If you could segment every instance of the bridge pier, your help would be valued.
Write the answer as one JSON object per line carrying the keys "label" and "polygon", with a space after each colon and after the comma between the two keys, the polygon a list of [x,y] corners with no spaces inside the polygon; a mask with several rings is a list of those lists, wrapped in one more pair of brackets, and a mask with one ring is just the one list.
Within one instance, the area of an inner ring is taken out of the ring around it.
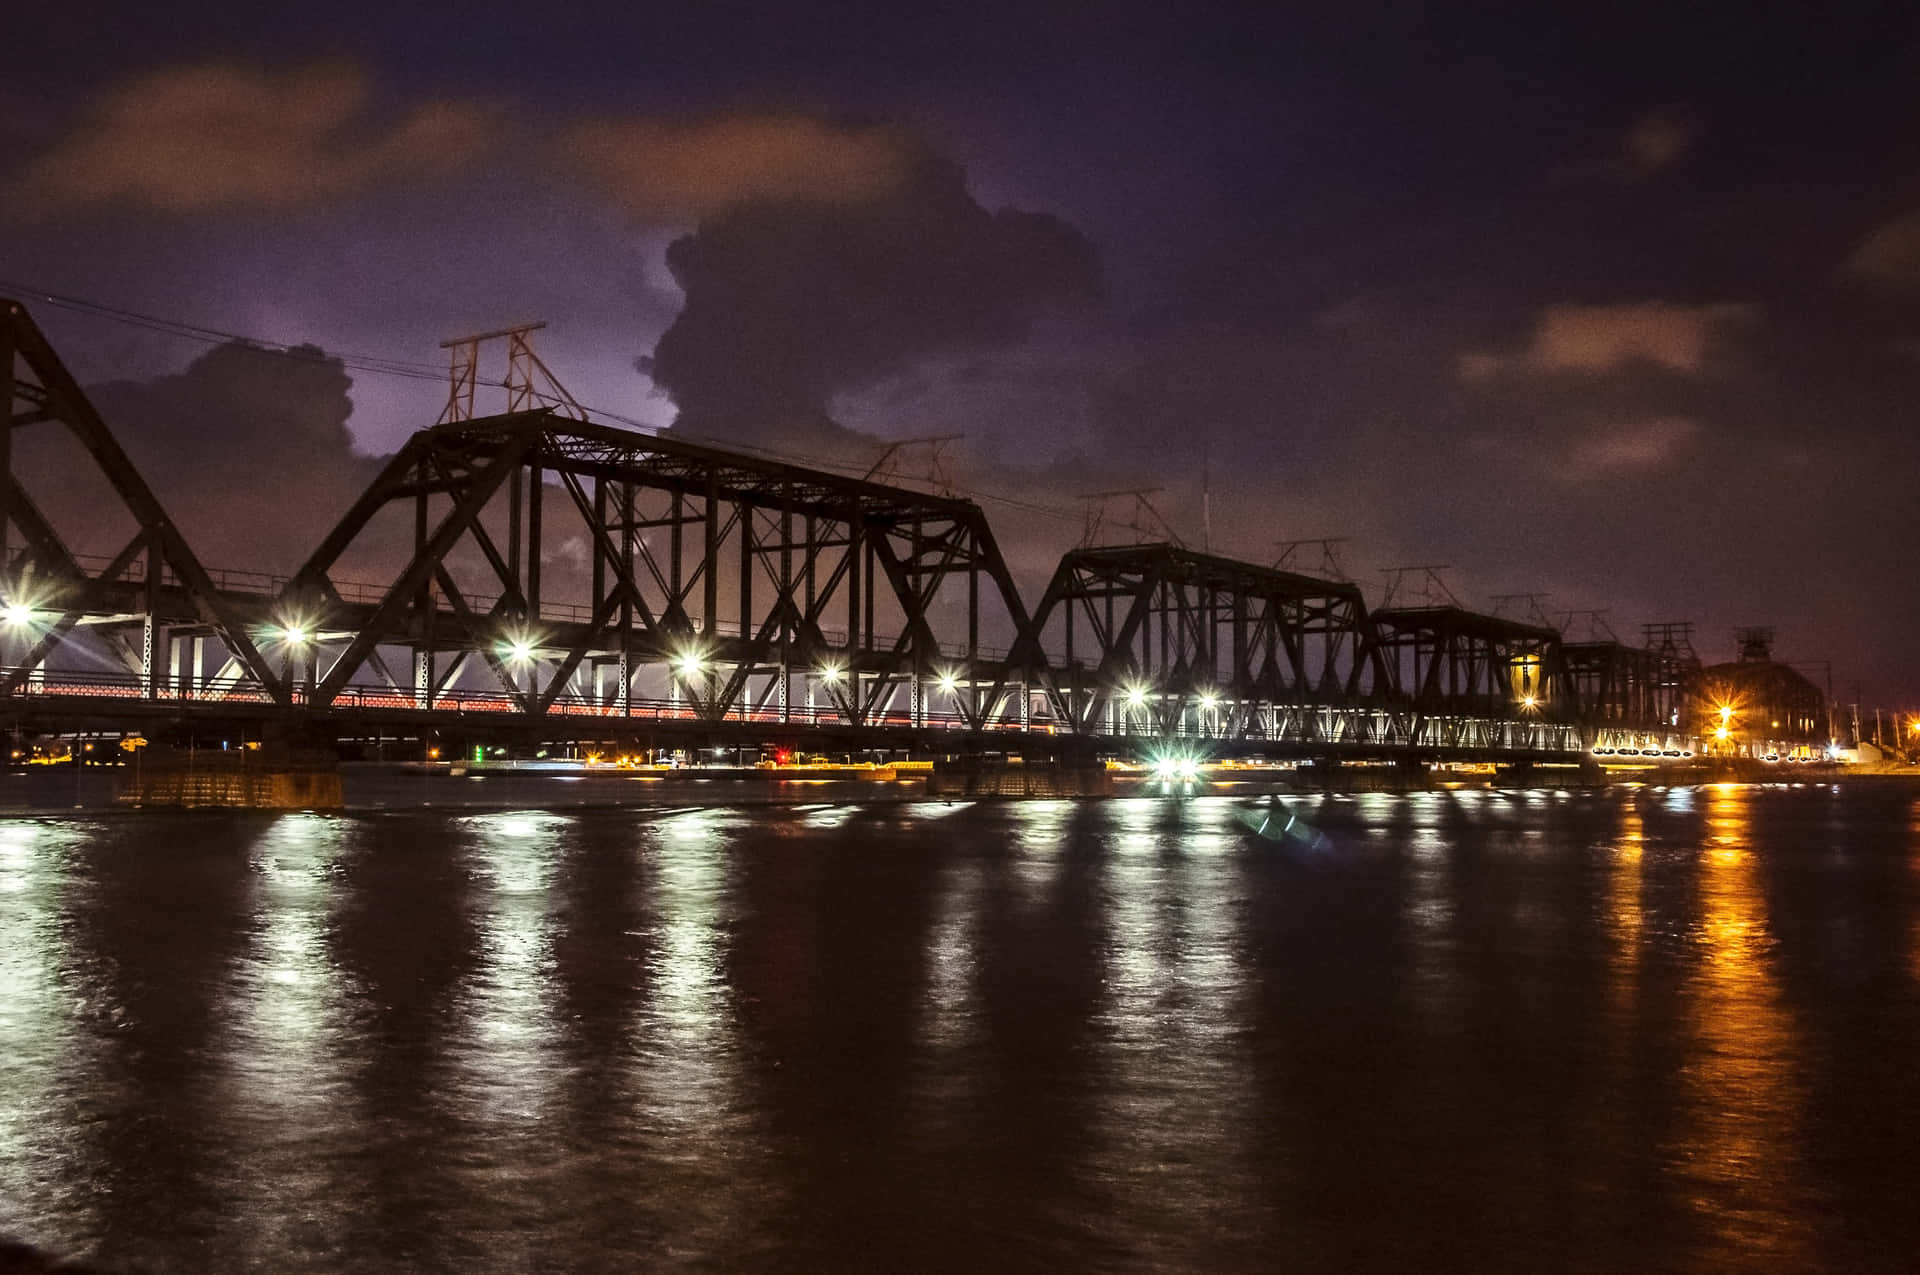
{"label": "bridge pier", "polygon": [[135,765],[122,768],[115,780],[115,803],[138,806],[208,807],[259,809],[337,809],[344,805],[341,771],[332,730],[317,730],[304,724],[272,727],[255,748],[199,749],[189,739],[186,747],[150,746],[137,751]]}

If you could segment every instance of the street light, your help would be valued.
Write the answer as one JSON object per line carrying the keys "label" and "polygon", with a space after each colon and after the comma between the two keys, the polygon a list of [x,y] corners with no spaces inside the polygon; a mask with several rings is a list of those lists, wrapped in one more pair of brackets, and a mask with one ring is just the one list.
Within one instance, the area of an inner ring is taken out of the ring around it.
{"label": "street light", "polygon": [[684,678],[690,678],[699,674],[705,665],[699,653],[692,651],[685,651],[675,659],[675,666],[680,676]]}
{"label": "street light", "polygon": [[843,673],[840,667],[833,665],[824,665],[818,671],[819,677],[828,684],[836,684],[841,680]]}
{"label": "street light", "polygon": [[11,602],[4,605],[4,619],[6,624],[11,627],[20,627],[29,623],[34,615],[32,608],[20,602]]}

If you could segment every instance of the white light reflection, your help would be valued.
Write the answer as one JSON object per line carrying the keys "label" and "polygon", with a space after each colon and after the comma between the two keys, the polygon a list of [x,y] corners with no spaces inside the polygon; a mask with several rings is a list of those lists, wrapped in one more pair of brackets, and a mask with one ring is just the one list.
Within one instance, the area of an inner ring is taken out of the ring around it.
{"label": "white light reflection", "polygon": [[805,827],[820,829],[837,828],[846,823],[858,809],[850,805],[844,805],[813,809],[805,814],[802,821]]}
{"label": "white light reflection", "polygon": [[719,1129],[726,1112],[737,1110],[740,1082],[736,1016],[726,969],[729,878],[727,862],[729,822],[742,816],[714,809],[696,809],[657,821],[652,828],[655,891],[654,912],[662,919],[649,982],[652,990],[639,1031],[644,1075],[633,1086],[648,1107],[651,1123],[682,1135],[705,1139],[731,1132]]}
{"label": "white light reflection", "polygon": [[968,801],[928,800],[906,803],[899,808],[901,814],[910,819],[936,820],[946,818],[965,811],[975,803]]}
{"label": "white light reflection", "polygon": [[977,1080],[966,1060],[967,1052],[978,1044],[984,1013],[978,998],[981,903],[983,888],[981,861],[969,856],[945,856],[942,860],[934,896],[928,947],[929,956],[925,1008],[918,1026],[919,1045],[927,1061],[922,1073],[927,1079],[916,1096],[936,1124],[955,1109],[963,1109]]}
{"label": "white light reflection", "polygon": [[1457,1036],[1466,1006],[1466,980],[1462,969],[1458,888],[1454,879],[1454,844],[1447,829],[1450,823],[1467,825],[1472,835],[1487,793],[1459,789],[1440,794],[1441,801],[1414,805],[1406,832],[1408,861],[1402,915],[1411,962],[1406,993],[1410,1007],[1427,1038],[1444,1040]]}
{"label": "white light reflection", "polygon": [[1061,866],[1068,828],[1079,803],[1061,800],[1029,800],[1012,804],[1009,812],[1015,824],[1015,843],[1019,851],[1013,862],[1013,871],[1019,882],[1031,892],[1043,891],[1053,882]]}
{"label": "white light reflection", "polygon": [[254,881],[249,949],[237,967],[231,1009],[232,1045],[226,1049],[233,1108],[272,1132],[262,1140],[260,1157],[249,1157],[247,1176],[223,1187],[239,1198],[253,1197],[247,1240],[259,1265],[299,1244],[301,1228],[315,1225],[337,1234],[352,1209],[327,1163],[314,1157],[307,1148],[325,1142],[352,1096],[341,1053],[347,1016],[345,979],[333,962],[327,935],[339,891],[338,870],[349,848],[351,821],[307,812],[279,816],[248,852]]}
{"label": "white light reflection", "polygon": [[[96,1072],[99,1064],[87,1055],[101,1049],[102,1034],[87,1029],[100,1009],[86,1001],[88,984],[73,971],[72,895],[85,888],[86,868],[79,853],[103,838],[100,825],[80,822],[42,823],[0,819],[0,1009],[0,1231],[72,1248],[98,1233],[100,1192],[89,1188],[94,1167],[73,1131],[94,1116],[79,1106],[83,1092],[75,1077]],[[28,1201],[34,1209],[29,1228]]]}
{"label": "white light reflection", "polygon": [[[1103,1187],[1102,1215],[1118,1219],[1149,1217],[1163,1202],[1168,1167],[1252,1154],[1250,1126],[1236,1115],[1259,1104],[1253,1078],[1260,1073],[1245,1054],[1244,1004],[1248,975],[1239,963],[1236,927],[1241,876],[1232,855],[1247,844],[1238,802],[1224,798],[1200,798],[1176,805],[1176,819],[1154,818],[1155,811],[1101,808],[1113,818],[1100,839],[1108,846],[1102,880],[1108,936],[1103,1001],[1092,1007],[1103,1057],[1089,1072],[1103,1078],[1091,1127],[1107,1131],[1088,1176]],[[1225,1173],[1215,1179],[1223,1214],[1245,1216],[1261,1203],[1248,1197],[1258,1173]],[[1219,1102],[1192,1103],[1196,1091],[1218,1096]]]}
{"label": "white light reflection", "polygon": [[461,1049],[471,1105],[518,1136],[535,1131],[551,1093],[552,1066],[549,1057],[554,1030],[550,979],[554,928],[552,886],[562,839],[574,821],[570,816],[540,812],[506,812],[467,816],[458,822],[471,838],[472,858],[484,881],[478,900],[480,950],[468,997],[469,1038]]}

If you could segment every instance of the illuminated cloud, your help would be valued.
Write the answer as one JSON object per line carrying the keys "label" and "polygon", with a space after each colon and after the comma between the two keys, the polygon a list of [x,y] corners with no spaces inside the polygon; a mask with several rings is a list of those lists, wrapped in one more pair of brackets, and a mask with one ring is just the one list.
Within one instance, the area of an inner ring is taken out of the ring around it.
{"label": "illuminated cloud", "polygon": [[1684,158],[1691,149],[1699,133],[1698,122],[1675,110],[1655,110],[1642,115],[1628,130],[1621,142],[1620,159],[1627,169],[1643,177],[1668,169]]}
{"label": "illuminated cloud", "polygon": [[1689,418],[1668,416],[1596,430],[1568,449],[1560,475],[1571,482],[1624,476],[1658,469],[1678,459],[1701,432],[1699,424]]}
{"label": "illuminated cloud", "polygon": [[423,104],[394,119],[380,119],[367,76],[348,65],[324,64],[284,71],[266,71],[210,64],[143,75],[104,95],[73,132],[29,165],[14,195],[46,212],[90,204],[122,203],[168,212],[284,207],[363,188],[382,177],[447,171],[471,157],[482,146],[490,119],[480,107],[441,102]]}
{"label": "illuminated cloud", "polygon": [[1478,350],[1459,357],[1456,367],[1463,380],[1479,380],[1510,372],[1557,373],[1603,373],[1639,364],[1689,376],[1704,374],[1727,329],[1751,323],[1755,316],[1750,307],[1726,303],[1690,306],[1658,301],[1612,305],[1555,305],[1540,314],[1528,347],[1513,356]]}
{"label": "illuminated cloud", "polygon": [[787,436],[797,429],[820,435],[836,396],[857,392],[910,367],[916,359],[959,347],[1002,348],[1023,340],[1034,320],[1095,305],[1104,298],[1099,253],[1077,228],[1051,215],[1006,208],[990,212],[973,198],[959,164],[919,146],[911,169],[890,194],[853,205],[776,198],[741,203],[701,220],[698,231],[672,243],[667,264],[685,296],[684,308],[641,366],[680,409],[680,424],[692,432],[734,437]]}
{"label": "illuminated cloud", "polygon": [[1899,217],[1875,229],[1858,246],[1847,262],[1848,269],[1853,273],[1892,282],[1909,283],[1920,282],[1920,211]]}
{"label": "illuminated cloud", "polygon": [[689,220],[746,202],[789,201],[819,204],[857,204],[890,197],[910,179],[923,149],[906,131],[889,125],[836,123],[797,114],[732,115],[703,121],[599,121],[575,126],[568,135],[568,153],[584,162],[626,209],[643,218]]}
{"label": "illuminated cloud", "polygon": [[[88,386],[90,398],[204,562],[284,573],[296,568],[377,471],[379,462],[356,452],[348,426],[352,381],[341,363],[309,345],[284,355],[227,343],[202,353],[182,372],[139,381],[123,380]],[[54,510],[118,508],[53,434],[39,434],[20,463],[37,501]],[[112,526],[104,522],[63,527],[78,552],[101,552],[115,540]]]}

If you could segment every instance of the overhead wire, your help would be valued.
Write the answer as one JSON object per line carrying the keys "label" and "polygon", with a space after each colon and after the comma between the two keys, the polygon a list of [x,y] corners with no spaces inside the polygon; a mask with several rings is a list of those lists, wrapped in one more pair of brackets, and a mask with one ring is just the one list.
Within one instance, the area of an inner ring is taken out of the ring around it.
{"label": "overhead wire", "polygon": [[[0,291],[80,314],[206,344],[238,344],[256,351],[307,362],[335,362],[356,371],[419,380],[445,382],[449,372],[444,366],[377,355],[327,349],[310,342],[284,342],[144,313],[56,292],[14,280],[0,279]],[[860,462],[778,450],[730,439],[711,439],[680,431],[677,436],[735,450],[747,451],[785,462],[807,465],[851,476],[864,475]],[[1059,508],[979,489],[967,489],[973,498],[1070,523],[1082,520],[1082,511]],[[579,405],[590,414],[653,435],[667,428],[588,404]],[[500,389],[506,381],[476,378],[477,384]]]}

